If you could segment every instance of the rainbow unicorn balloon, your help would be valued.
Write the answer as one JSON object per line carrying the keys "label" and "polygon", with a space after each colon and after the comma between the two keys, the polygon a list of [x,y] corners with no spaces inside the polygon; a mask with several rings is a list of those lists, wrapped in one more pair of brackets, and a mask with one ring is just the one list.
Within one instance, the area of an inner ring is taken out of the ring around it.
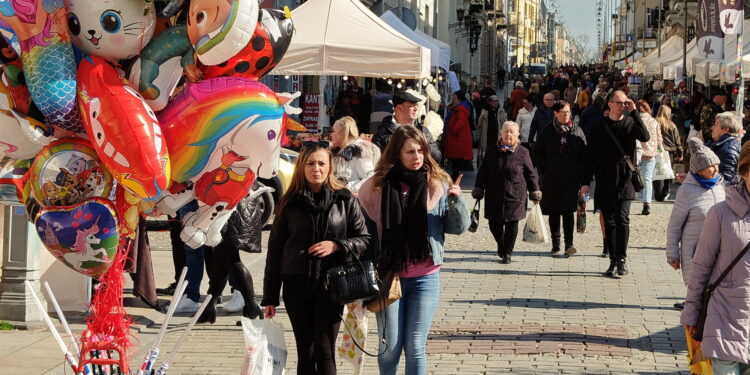
{"label": "rainbow unicorn balloon", "polygon": [[173,212],[194,198],[198,200],[199,208],[196,212],[183,218],[183,229],[181,236],[185,243],[194,248],[204,245],[215,246],[221,241],[220,231],[237,205],[250,191],[253,183],[257,177],[272,178],[277,172],[281,138],[284,132],[287,113],[300,113],[299,109],[291,107],[289,103],[300,94],[277,94],[258,81],[235,77],[221,77],[192,84],[175,97],[165,109],[159,113],[159,118],[172,160],[172,178],[175,183],[193,182],[192,188],[175,191],[163,197],[156,206],[160,212]]}

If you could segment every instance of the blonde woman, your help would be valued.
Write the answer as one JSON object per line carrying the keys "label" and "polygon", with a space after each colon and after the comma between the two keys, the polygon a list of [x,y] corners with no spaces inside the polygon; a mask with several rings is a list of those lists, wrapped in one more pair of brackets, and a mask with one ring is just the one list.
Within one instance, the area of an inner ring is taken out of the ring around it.
{"label": "blonde woman", "polygon": [[[659,123],[662,139],[663,149],[669,153],[671,163],[677,161],[681,161],[683,156],[683,149],[682,142],[679,131],[674,123],[671,119],[672,111],[670,105],[662,104],[659,108],[655,120]],[[654,199],[660,202],[664,201],[669,195],[670,191],[671,179],[665,180],[653,180]]]}
{"label": "blonde woman", "polygon": [[371,177],[374,172],[375,166],[381,154],[380,150],[377,146],[370,142],[359,139],[359,133],[356,122],[351,116],[346,116],[334,122],[331,135],[334,157],[334,175],[336,179],[353,193],[357,193],[360,187],[364,181]]}
{"label": "blonde woman", "polygon": [[297,374],[336,374],[335,347],[343,306],[333,301],[322,285],[328,268],[343,263],[350,254],[360,256],[368,246],[371,237],[367,230],[361,208],[356,198],[333,178],[332,154],[325,145],[317,142],[306,142],[296,163],[290,187],[280,200],[270,235],[265,269],[263,306],[265,317],[270,318],[276,314],[282,288],[285,307],[291,322],[297,346],[298,357]]}

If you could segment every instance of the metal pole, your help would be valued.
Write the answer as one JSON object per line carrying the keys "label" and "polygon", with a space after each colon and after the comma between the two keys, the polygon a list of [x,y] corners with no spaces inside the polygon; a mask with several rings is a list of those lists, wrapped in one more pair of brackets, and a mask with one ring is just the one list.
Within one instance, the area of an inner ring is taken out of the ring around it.
{"label": "metal pole", "polygon": [[644,0],[643,13],[644,18],[643,21],[644,25],[642,31],[641,37],[642,41],[642,45],[641,49],[642,55],[641,57],[645,57],[645,47],[646,35],[645,31],[648,25],[647,24],[647,13],[646,1]]}
{"label": "metal pole", "polygon": [[688,34],[688,29],[687,22],[688,16],[687,0],[683,0],[684,10],[684,21],[683,25],[684,29],[683,38],[683,73],[682,71],[683,80],[687,80],[687,70],[686,50]]}
{"label": "metal pole", "polygon": [[661,14],[663,7],[663,0],[661,0],[658,13],[658,32],[657,36],[658,50],[658,57],[661,57],[661,24],[662,26],[661,19],[662,18]]}

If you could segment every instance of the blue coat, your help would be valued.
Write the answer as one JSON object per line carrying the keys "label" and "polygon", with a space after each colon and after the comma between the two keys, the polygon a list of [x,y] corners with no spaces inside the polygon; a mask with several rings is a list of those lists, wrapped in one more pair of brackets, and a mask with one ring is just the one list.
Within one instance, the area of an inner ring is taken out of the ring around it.
{"label": "blue coat", "polygon": [[734,136],[729,134],[725,134],[717,141],[710,141],[706,142],[706,146],[710,148],[719,158],[720,161],[719,170],[726,183],[731,183],[734,179],[737,172],[737,168],[741,145],[740,141]]}

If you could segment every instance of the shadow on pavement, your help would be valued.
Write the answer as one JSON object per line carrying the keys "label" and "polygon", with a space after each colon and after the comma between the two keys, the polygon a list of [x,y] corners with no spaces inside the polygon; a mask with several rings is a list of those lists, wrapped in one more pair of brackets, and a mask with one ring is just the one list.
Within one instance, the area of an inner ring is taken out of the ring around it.
{"label": "shadow on pavement", "polygon": [[462,303],[468,303],[481,305],[483,304],[499,306],[520,307],[548,309],[585,310],[606,308],[625,309],[673,310],[672,306],[647,306],[628,304],[621,304],[579,301],[560,301],[551,299],[531,298],[509,298],[507,299],[496,299],[483,301],[479,300],[453,300],[453,302]]}

